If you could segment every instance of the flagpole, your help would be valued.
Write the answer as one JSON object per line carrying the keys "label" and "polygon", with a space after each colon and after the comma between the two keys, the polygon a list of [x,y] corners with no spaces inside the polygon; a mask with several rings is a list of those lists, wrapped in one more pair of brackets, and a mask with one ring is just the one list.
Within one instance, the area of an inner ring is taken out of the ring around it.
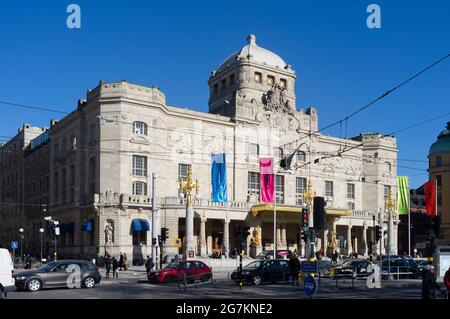
{"label": "flagpole", "polygon": [[410,208],[408,211],[408,255],[411,256],[411,227],[410,212]]}
{"label": "flagpole", "polygon": [[[274,199],[274,207],[273,205],[274,211],[274,260],[276,260],[277,244],[276,228],[277,222],[276,217],[276,194],[275,194]],[[275,190],[274,189],[274,194],[275,192]]]}

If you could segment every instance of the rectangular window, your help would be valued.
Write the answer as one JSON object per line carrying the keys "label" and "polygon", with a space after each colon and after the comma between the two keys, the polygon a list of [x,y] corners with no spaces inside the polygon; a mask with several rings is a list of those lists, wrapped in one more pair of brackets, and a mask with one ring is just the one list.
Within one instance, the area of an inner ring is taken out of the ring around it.
{"label": "rectangular window", "polygon": [[90,174],[89,175],[90,179],[95,179],[96,175],[96,162],[95,157],[91,157],[89,160],[89,170]]}
{"label": "rectangular window", "polygon": [[226,79],[222,79],[221,82],[221,89],[224,90],[226,89],[227,85],[227,81]]}
{"label": "rectangular window", "polygon": [[276,203],[280,204],[284,204],[284,176],[280,175],[276,175],[275,178],[275,189]]}
{"label": "rectangular window", "polygon": [[59,176],[58,172],[55,172],[54,175],[54,187],[55,193],[58,192],[59,188]]}
{"label": "rectangular window", "polygon": [[235,83],[235,76],[236,75],[232,74],[230,76],[230,85],[236,84]]}
{"label": "rectangular window", "polygon": [[250,143],[250,155],[253,156],[258,156],[259,154],[259,146],[258,144]]}
{"label": "rectangular window", "polygon": [[274,76],[269,76],[271,75],[267,76],[267,85],[273,86],[272,85],[274,84],[275,80]]}
{"label": "rectangular window", "polygon": [[347,186],[347,199],[355,199],[355,184],[348,183]]}
{"label": "rectangular window", "polygon": [[191,167],[191,165],[189,164],[179,164],[178,169],[178,180],[186,181],[188,176],[188,171]]}
{"label": "rectangular window", "polygon": [[298,177],[296,177],[296,205],[298,206],[302,206],[303,204],[303,194],[305,193],[306,189],[306,185],[307,181],[306,178]]}
{"label": "rectangular window", "polygon": [[440,175],[436,175],[436,180],[437,186],[439,189],[442,185],[442,176]]}
{"label": "rectangular window", "polygon": [[133,195],[146,196],[147,194],[147,184],[143,182],[134,182],[133,185],[132,189],[132,193]]}
{"label": "rectangular window", "polygon": [[438,167],[442,166],[442,157],[440,156],[436,156],[436,167]]}
{"label": "rectangular window", "polygon": [[306,153],[303,151],[298,151],[297,154],[297,159],[298,161],[304,163],[302,162],[306,162]]}
{"label": "rectangular window", "polygon": [[132,170],[132,174],[135,176],[147,176],[147,157],[145,156],[133,155],[133,161],[132,165],[133,169]]}
{"label": "rectangular window", "polygon": [[66,189],[66,185],[67,181],[66,176],[67,176],[65,167],[63,170],[62,168],[61,175],[61,187],[64,191]]}
{"label": "rectangular window", "polygon": [[148,135],[148,127],[146,123],[144,122],[139,121],[135,121],[133,124],[133,133],[135,134],[144,135]]}
{"label": "rectangular window", "polygon": [[355,210],[355,203],[353,202],[348,202],[347,205],[347,209],[350,210]]}
{"label": "rectangular window", "polygon": [[438,193],[437,196],[437,205],[440,206],[442,205],[442,193]]}
{"label": "rectangular window", "polygon": [[280,86],[285,89],[287,88],[287,83],[286,79],[280,79]]}
{"label": "rectangular window", "polygon": [[255,72],[254,77],[254,81],[257,83],[262,83],[262,74],[259,72]]}
{"label": "rectangular window", "polygon": [[256,194],[259,200],[260,192],[260,174],[256,172],[248,172],[248,181],[247,194],[249,195]]}
{"label": "rectangular window", "polygon": [[216,95],[218,94],[219,88],[218,84],[216,82],[213,87],[213,94]]}
{"label": "rectangular window", "polygon": [[325,181],[325,196],[329,197],[333,197],[334,196],[333,181]]}
{"label": "rectangular window", "polygon": [[385,185],[384,188],[384,197],[385,201],[389,196],[389,192],[390,194],[391,187],[387,185]]}

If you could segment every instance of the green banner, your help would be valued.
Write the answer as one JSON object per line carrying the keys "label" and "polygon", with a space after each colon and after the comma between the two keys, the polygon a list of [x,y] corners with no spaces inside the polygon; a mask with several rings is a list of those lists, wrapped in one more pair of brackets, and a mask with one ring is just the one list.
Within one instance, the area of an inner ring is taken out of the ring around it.
{"label": "green banner", "polygon": [[409,214],[409,181],[408,176],[398,176],[397,179],[397,211],[399,215]]}

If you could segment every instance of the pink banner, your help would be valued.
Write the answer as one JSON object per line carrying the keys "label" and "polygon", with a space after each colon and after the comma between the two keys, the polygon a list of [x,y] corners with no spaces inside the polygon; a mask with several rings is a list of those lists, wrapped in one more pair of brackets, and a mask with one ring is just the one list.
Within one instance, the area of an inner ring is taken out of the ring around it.
{"label": "pink banner", "polygon": [[260,180],[261,198],[261,202],[266,203],[274,203],[274,183],[273,162],[273,158],[260,158]]}

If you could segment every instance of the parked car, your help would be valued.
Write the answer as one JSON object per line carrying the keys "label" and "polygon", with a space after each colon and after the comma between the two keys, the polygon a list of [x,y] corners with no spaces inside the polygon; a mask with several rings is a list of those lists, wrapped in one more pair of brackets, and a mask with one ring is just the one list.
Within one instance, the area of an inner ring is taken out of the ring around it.
{"label": "parked car", "polygon": [[195,261],[191,260],[189,261],[185,261],[173,262],[166,266],[165,268],[151,271],[148,275],[148,280],[152,283],[171,283],[180,280],[184,280],[185,275],[187,283],[193,283],[197,280],[204,282],[210,280],[212,276],[212,268],[207,265],[201,261]]}
{"label": "parked car", "polygon": [[[15,275],[15,284],[18,290],[26,290],[30,292],[36,292],[44,288],[63,287],[73,287],[94,288],[96,284],[99,284],[101,280],[101,276],[96,265],[89,261],[77,260],[62,260],[48,263],[37,269],[21,271]],[[77,269],[72,266],[78,266],[80,270],[80,276],[74,276],[73,281],[68,277]]]}
{"label": "parked car", "polygon": [[320,276],[325,277],[330,275],[330,270],[335,267],[335,263],[334,265],[331,261],[325,260],[319,260],[317,261],[318,265],[318,271],[320,274]]}
{"label": "parked car", "polygon": [[420,278],[420,272],[419,268],[414,260],[410,258],[401,257],[399,258],[395,257],[390,259],[383,258],[382,265],[382,277],[386,279],[390,277],[391,279],[398,278]]}
{"label": "parked car", "polygon": [[416,262],[419,270],[420,272],[421,274],[425,268],[426,269],[427,265],[428,266],[433,264],[429,261],[427,260],[422,260],[418,262]]}
{"label": "parked car", "polygon": [[[256,255],[256,259],[273,259],[274,255],[274,251],[272,250],[264,250],[266,251],[262,251],[257,257]],[[277,250],[276,255],[277,255],[277,259],[289,259],[292,253],[290,250]]]}
{"label": "parked car", "polygon": [[14,271],[13,261],[12,260],[8,250],[6,249],[0,249],[0,299],[7,295],[7,291],[15,291],[15,281],[13,277]]}
{"label": "parked car", "polygon": [[[243,281],[252,283],[255,285],[259,285],[265,282],[269,282],[273,283],[287,280],[291,280],[292,275],[288,260],[282,259],[277,260],[257,260],[250,263],[242,268],[242,275]],[[231,274],[231,279],[236,282],[240,282],[239,268]]]}
{"label": "parked car", "polygon": [[347,277],[352,278],[363,277],[368,275],[367,270],[368,265],[368,261],[365,259],[353,259],[345,261],[341,264],[338,264],[335,268],[334,266],[335,276]]}

